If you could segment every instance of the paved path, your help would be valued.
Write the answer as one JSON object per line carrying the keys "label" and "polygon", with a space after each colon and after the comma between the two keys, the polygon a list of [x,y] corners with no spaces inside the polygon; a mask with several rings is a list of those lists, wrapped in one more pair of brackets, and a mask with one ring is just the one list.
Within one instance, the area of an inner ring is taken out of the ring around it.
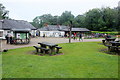
{"label": "paved path", "polygon": [[[39,37],[35,38],[32,38],[30,43],[26,45],[14,45],[6,44],[6,40],[3,40],[2,43],[2,50],[7,49],[13,49],[17,48],[26,47],[37,45],[38,45],[38,42],[44,42],[57,43],[55,44],[62,43],[68,43],[69,41],[69,39],[63,38],[44,38]],[[83,43],[84,42],[91,42],[102,41],[102,39],[84,39]],[[71,42],[83,42],[78,40],[73,40],[72,38]]]}

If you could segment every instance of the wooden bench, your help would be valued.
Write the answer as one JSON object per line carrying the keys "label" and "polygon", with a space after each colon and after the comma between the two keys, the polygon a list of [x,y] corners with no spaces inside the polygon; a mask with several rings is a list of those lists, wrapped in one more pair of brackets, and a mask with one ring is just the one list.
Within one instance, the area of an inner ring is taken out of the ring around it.
{"label": "wooden bench", "polygon": [[56,53],[58,53],[60,51],[58,50],[63,48],[61,47],[57,46],[55,47],[56,49]]}
{"label": "wooden bench", "polygon": [[107,40],[102,40],[102,42],[105,46],[105,41]]}
{"label": "wooden bench", "polygon": [[49,50],[49,49],[41,47],[36,46],[32,46],[36,49],[36,52],[39,52],[39,48],[41,50],[40,53],[42,53],[47,54]]}
{"label": "wooden bench", "polygon": [[117,51],[118,53],[120,50],[119,51],[120,47],[109,45],[104,45],[107,46],[109,51],[112,52],[116,51],[115,52]]}

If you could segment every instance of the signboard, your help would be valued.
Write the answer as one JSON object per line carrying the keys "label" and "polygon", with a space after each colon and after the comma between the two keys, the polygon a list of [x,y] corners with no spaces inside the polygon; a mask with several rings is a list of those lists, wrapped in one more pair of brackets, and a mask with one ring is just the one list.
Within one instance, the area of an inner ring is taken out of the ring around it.
{"label": "signboard", "polygon": [[27,33],[17,33],[17,34],[16,38],[19,39],[26,39],[26,37],[29,38],[29,33],[25,34]]}
{"label": "signboard", "polygon": [[21,33],[20,35],[21,39],[26,39],[26,33]]}

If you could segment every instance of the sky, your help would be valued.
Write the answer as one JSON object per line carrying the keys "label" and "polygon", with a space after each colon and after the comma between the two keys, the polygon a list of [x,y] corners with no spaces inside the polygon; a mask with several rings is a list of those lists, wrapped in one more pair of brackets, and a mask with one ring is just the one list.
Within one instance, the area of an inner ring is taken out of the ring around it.
{"label": "sky", "polygon": [[44,14],[50,14],[54,16],[56,15],[60,16],[64,11],[71,11],[71,13],[75,16],[76,16],[80,14],[81,15],[90,10],[90,9],[97,8],[105,7],[109,7],[113,8],[118,6],[118,3],[120,0],[0,0],[0,4],[1,2],[6,8],[6,10],[9,10],[9,17],[13,19],[20,20],[25,20],[31,22],[32,22],[32,21],[36,16],[40,16]]}

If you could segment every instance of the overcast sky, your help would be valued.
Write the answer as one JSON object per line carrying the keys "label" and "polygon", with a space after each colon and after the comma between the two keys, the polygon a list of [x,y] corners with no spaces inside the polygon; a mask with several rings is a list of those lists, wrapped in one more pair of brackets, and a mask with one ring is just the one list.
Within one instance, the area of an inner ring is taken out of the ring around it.
{"label": "overcast sky", "polygon": [[77,16],[77,15],[85,13],[85,12],[90,10],[91,9],[95,8],[108,7],[112,7],[110,8],[117,7],[118,5],[118,3],[120,0],[0,0],[0,4],[1,2],[6,8],[6,10],[9,10],[9,17],[13,19],[20,20],[24,20],[29,21],[31,22],[36,16],[40,16],[44,14],[52,14],[53,16],[57,15],[59,16],[65,11],[71,11],[73,15]]}

